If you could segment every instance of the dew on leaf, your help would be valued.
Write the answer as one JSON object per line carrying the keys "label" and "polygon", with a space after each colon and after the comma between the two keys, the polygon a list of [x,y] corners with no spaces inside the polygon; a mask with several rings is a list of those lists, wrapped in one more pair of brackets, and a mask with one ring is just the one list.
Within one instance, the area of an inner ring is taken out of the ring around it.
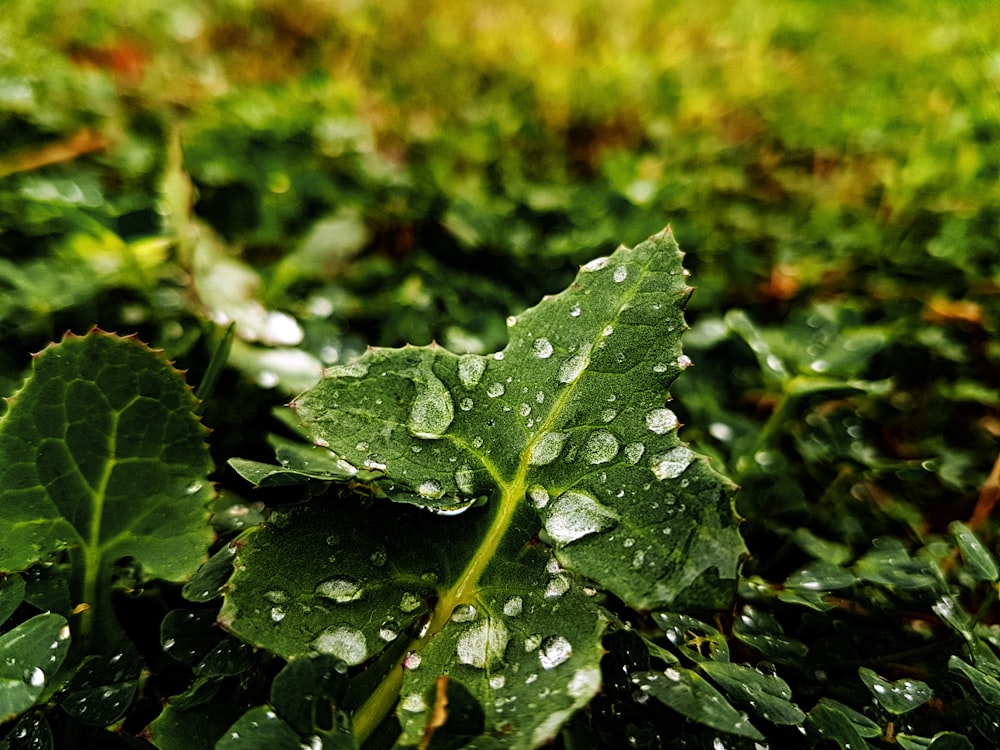
{"label": "dew on leaf", "polygon": [[379,637],[386,642],[390,642],[396,639],[399,635],[400,630],[397,622],[391,618],[384,621],[381,625],[379,631]]}
{"label": "dew on leaf", "polygon": [[273,604],[281,604],[286,602],[289,597],[286,591],[278,590],[270,590],[263,595],[265,600],[266,600]]}
{"label": "dew on leaf", "polygon": [[522,403],[518,407],[518,412],[521,417],[528,417],[531,412],[531,407],[526,403]]}
{"label": "dew on leaf", "polygon": [[566,574],[560,573],[551,578],[547,585],[543,597],[551,599],[558,598],[565,594],[570,589],[570,579]]}
{"label": "dew on leaf", "polygon": [[677,358],[676,362],[678,366],[684,369],[692,366],[693,364],[692,360],[686,355],[682,354]]}
{"label": "dew on leaf", "polygon": [[547,359],[553,354],[553,346],[547,338],[541,337],[533,341],[532,352],[535,357],[541,359]]}
{"label": "dew on leaf", "polygon": [[506,678],[502,675],[495,675],[490,677],[489,682],[491,688],[495,690],[501,689],[505,686]]}
{"label": "dew on leaf", "polygon": [[615,268],[613,275],[613,280],[617,283],[623,282],[627,277],[628,273],[627,269],[624,265],[620,265]]}
{"label": "dew on leaf", "polygon": [[448,390],[433,372],[429,361],[420,367],[420,376],[417,382],[417,392],[413,400],[407,426],[413,435],[420,438],[435,439],[444,434],[454,419],[454,411],[452,398]]}
{"label": "dew on leaf", "polygon": [[538,653],[539,660],[542,667],[547,670],[552,669],[567,661],[572,655],[572,647],[569,641],[563,636],[548,636],[541,642]]}
{"label": "dew on leaf", "polygon": [[549,494],[545,488],[539,485],[534,485],[528,489],[528,496],[533,506],[537,509],[542,509],[547,505],[550,499]]}
{"label": "dew on leaf", "polygon": [[459,402],[459,406],[462,411],[468,411],[472,409],[474,405],[473,399],[466,397]]}
{"label": "dew on leaf", "polygon": [[417,488],[417,493],[422,497],[433,499],[438,499],[444,495],[444,490],[442,486],[437,480],[431,479],[427,479],[420,484]]}
{"label": "dew on leaf", "polygon": [[354,666],[364,661],[368,657],[367,646],[367,639],[361,631],[348,625],[338,625],[327,628],[311,643],[313,648],[321,653],[333,656],[343,661],[350,666]]}
{"label": "dew on leaf", "polygon": [[401,709],[409,713],[421,713],[427,711],[427,705],[422,695],[414,693],[405,697],[400,704]]}
{"label": "dew on leaf", "polygon": [[591,346],[588,344],[580,348],[578,352],[563,362],[559,371],[559,382],[564,383],[570,383],[574,381],[579,377],[586,365]]}
{"label": "dew on leaf", "polygon": [[423,599],[418,595],[412,592],[404,592],[400,601],[399,608],[405,613],[409,613],[414,611],[423,605]]}
{"label": "dew on leaf", "polygon": [[487,391],[487,395],[492,398],[496,398],[503,395],[505,392],[505,386],[498,382],[494,382],[488,387]]}
{"label": "dew on leaf", "polygon": [[357,600],[362,596],[363,590],[357,582],[347,578],[332,578],[318,584],[315,590],[316,594],[332,600],[337,603],[346,603]]}
{"label": "dew on leaf", "polygon": [[648,412],[645,419],[649,429],[656,434],[662,434],[677,427],[678,423],[677,417],[671,410],[664,408],[660,408]]}
{"label": "dew on leaf", "polygon": [[655,476],[660,480],[676,478],[687,469],[694,459],[694,454],[690,449],[684,446],[678,446],[665,453],[652,457],[650,466]]}
{"label": "dew on leaf", "polygon": [[456,484],[461,492],[467,494],[473,494],[475,490],[475,478],[474,473],[468,465],[464,465],[456,471],[455,476]]}
{"label": "dew on leaf", "polygon": [[286,612],[282,608],[278,606],[271,607],[270,614],[271,620],[276,623],[281,622],[285,618]]}
{"label": "dew on leaf", "polygon": [[461,382],[465,387],[470,389],[477,386],[486,368],[487,363],[485,359],[479,356],[470,354],[459,357],[458,369],[459,377]]}
{"label": "dew on leaf", "polygon": [[617,410],[608,408],[602,411],[600,416],[601,420],[605,423],[609,423],[615,419],[617,415]]}
{"label": "dew on leaf", "polygon": [[617,455],[619,448],[619,443],[616,437],[607,431],[599,430],[591,434],[582,448],[583,458],[591,464],[601,464],[610,461]]}
{"label": "dew on leaf", "polygon": [[604,269],[609,263],[609,257],[603,256],[594,259],[581,266],[580,270],[584,272],[591,272]]}
{"label": "dew on leaf", "polygon": [[549,464],[557,458],[568,436],[568,433],[558,432],[548,432],[542,434],[531,447],[528,460],[530,465],[541,466]]}
{"label": "dew on leaf", "polygon": [[456,652],[460,662],[481,669],[492,669],[502,662],[509,640],[509,632],[502,620],[489,618],[485,618],[475,623],[463,632],[456,643]]}
{"label": "dew on leaf", "polygon": [[635,465],[640,460],[645,450],[645,445],[638,442],[628,444],[625,448],[625,456],[628,463]]}
{"label": "dew on leaf", "polygon": [[43,685],[45,681],[45,674],[40,668],[36,667],[29,670],[25,670],[23,677],[24,681],[34,687],[39,687]]}
{"label": "dew on leaf", "polygon": [[517,617],[521,615],[523,611],[523,599],[519,596],[512,596],[503,604],[503,613],[509,617]]}
{"label": "dew on leaf", "polygon": [[571,318],[579,318],[582,311],[579,305],[573,305],[569,310],[569,314]]}
{"label": "dew on leaf", "polygon": [[374,567],[383,567],[386,563],[388,558],[386,549],[383,545],[379,544],[375,548],[370,555],[370,561]]}
{"label": "dew on leaf", "polygon": [[471,622],[477,617],[477,610],[475,606],[467,603],[457,605],[452,611],[451,618],[454,622]]}
{"label": "dew on leaf", "polygon": [[422,657],[420,653],[415,651],[409,651],[405,656],[403,660],[403,665],[404,669],[411,671],[418,669],[422,662]]}
{"label": "dew on leaf", "polygon": [[591,534],[603,532],[617,525],[619,517],[616,512],[598,503],[596,499],[589,495],[578,491],[567,491],[554,500],[544,521],[545,530],[554,543],[561,546],[571,543]]}

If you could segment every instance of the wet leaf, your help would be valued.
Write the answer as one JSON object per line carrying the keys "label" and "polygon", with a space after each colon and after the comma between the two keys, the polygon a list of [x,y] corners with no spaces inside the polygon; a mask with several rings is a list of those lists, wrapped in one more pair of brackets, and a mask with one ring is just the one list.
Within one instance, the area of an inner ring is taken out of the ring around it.
{"label": "wet leaf", "polygon": [[782,725],[800,725],[805,718],[805,714],[791,701],[792,693],[791,689],[785,681],[775,675],[767,675],[744,665],[714,661],[701,664],[699,668],[714,681],[739,705],[772,723]]}
{"label": "wet leaf", "polygon": [[896,735],[896,741],[903,750],[974,750],[974,746],[966,736],[953,732],[939,732],[932,738],[919,737],[902,733]]}
{"label": "wet leaf", "polygon": [[251,709],[242,716],[224,733],[215,746],[218,750],[233,750],[237,748],[251,750],[275,750],[279,748],[298,748],[302,745],[300,736],[269,706],[259,706]]}
{"label": "wet leaf", "polygon": [[69,649],[70,633],[66,620],[62,616],[52,613],[37,615],[0,636],[0,724],[34,705],[64,661]]}
{"label": "wet leaf", "polygon": [[0,576],[0,625],[2,625],[18,607],[24,599],[26,590],[26,585],[24,580],[20,575],[12,574],[13,575]]}
{"label": "wet leaf", "polygon": [[708,682],[693,671],[678,667],[669,667],[663,672],[654,671],[638,673],[631,679],[635,688],[641,694],[647,694],[686,717],[717,730],[755,739],[762,740],[764,736]]}
{"label": "wet leaf", "polygon": [[355,363],[331,368],[322,382],[293,403],[316,442],[370,475],[365,487],[375,499],[363,502],[351,495],[279,512],[269,523],[240,537],[220,621],[237,636],[289,659],[321,652],[354,667],[373,667],[383,652],[399,650],[392,667],[354,711],[355,735],[364,740],[396,704],[403,745],[464,742],[471,737],[502,737],[505,747],[531,748],[553,739],[564,722],[599,690],[604,618],[576,573],[592,580],[639,608],[674,603],[707,609],[727,603],[735,585],[736,567],[743,550],[732,505],[732,487],[677,438],[678,419],[665,405],[669,383],[690,364],[679,350],[683,307],[689,294],[675,241],[668,232],[586,265],[571,288],[510,321],[510,343],[493,356],[452,355],[436,346],[371,350]]}
{"label": "wet leaf", "polygon": [[879,727],[861,714],[834,700],[822,698],[807,716],[806,723],[807,733],[815,735],[822,739],[834,742],[843,750],[861,750],[870,747],[864,737],[878,737],[881,733]]}
{"label": "wet leaf", "polygon": [[858,672],[861,679],[872,693],[878,703],[891,713],[899,715],[915,709],[931,698],[933,693],[926,683],[916,680],[905,678],[891,682],[884,679],[871,669],[861,667]]}
{"label": "wet leaf", "polygon": [[0,570],[23,570],[64,548],[78,550],[73,557],[81,587],[72,594],[89,607],[81,617],[81,630],[86,636],[95,620],[110,616],[109,591],[112,565],[122,557],[140,560],[144,576],[177,580],[194,573],[212,537],[204,504],[213,491],[205,477],[212,466],[205,445],[205,431],[194,414],[195,402],[183,379],[157,354],[132,340],[94,331],[82,337],[69,336],[35,356],[33,370],[0,423],[0,519],[5,525],[4,543],[0,548]]}
{"label": "wet leaf", "polygon": [[976,581],[996,581],[999,575],[996,563],[992,554],[973,532],[963,523],[954,520],[948,527],[949,531],[955,538],[964,559],[966,568]]}
{"label": "wet leaf", "polygon": [[67,686],[61,706],[64,711],[84,724],[101,727],[109,725],[122,717],[130,705],[137,691],[142,664],[139,656],[129,644],[122,644],[120,650],[105,656],[90,656],[80,665]]}
{"label": "wet leaf", "polygon": [[238,674],[249,669],[254,662],[253,648],[217,627],[214,613],[210,611],[174,609],[167,614],[161,626],[161,647],[172,657],[190,666],[196,675],[204,677],[218,677]]}

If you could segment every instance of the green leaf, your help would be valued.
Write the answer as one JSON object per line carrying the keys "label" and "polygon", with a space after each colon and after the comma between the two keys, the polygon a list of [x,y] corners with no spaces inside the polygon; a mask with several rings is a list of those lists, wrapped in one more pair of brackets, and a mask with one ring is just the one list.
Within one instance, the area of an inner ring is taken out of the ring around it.
{"label": "green leaf", "polygon": [[116,653],[89,657],[80,665],[67,686],[61,705],[64,711],[84,724],[101,727],[109,725],[122,717],[130,706],[137,690],[142,666],[139,656],[129,644],[125,642]]}
{"label": "green leaf", "polygon": [[953,732],[939,732],[932,738],[927,738],[901,733],[896,735],[896,742],[905,750],[974,750],[974,746],[966,736]]}
{"label": "green leaf", "polygon": [[892,682],[884,679],[871,669],[860,667],[859,672],[861,679],[872,693],[878,703],[891,713],[897,715],[909,712],[920,706],[933,696],[933,692],[924,682],[905,678]]}
{"label": "green leaf", "polygon": [[762,741],[765,737],[709,683],[693,671],[678,667],[669,667],[663,672],[639,672],[631,680],[640,694],[648,694],[675,711],[697,722],[718,730]]}
{"label": "green leaf", "polygon": [[452,507],[484,494],[498,510],[488,540],[500,539],[518,508],[530,499],[562,564],[602,585],[636,608],[692,607],[707,609],[725,606],[733,591],[738,562],[744,550],[732,504],[732,487],[677,438],[677,418],[665,405],[668,385],[691,363],[681,352],[682,311],[690,293],[676,243],[668,230],[631,249],[620,247],[613,256],[589,262],[566,291],[511,319],[509,344],[494,356],[454,355],[436,346],[370,350],[354,364],[331,368],[321,382],[292,403],[315,440],[356,466],[383,471],[397,498],[428,507]]}
{"label": "green leaf", "polygon": [[689,616],[677,613],[656,612],[652,615],[657,624],[663,629],[667,638],[679,652],[699,664],[709,659],[723,662],[729,662],[729,650],[727,638],[715,628]]}
{"label": "green leaf", "polygon": [[805,718],[805,714],[790,700],[792,693],[791,689],[785,681],[775,675],[766,675],[747,666],[727,662],[707,661],[699,665],[699,669],[711,678],[732,698],[740,705],[754,712],[762,718],[777,725],[800,725]]}
{"label": "green leaf", "polygon": [[205,477],[212,467],[205,444],[205,430],[194,415],[195,401],[180,375],[157,354],[134,340],[93,331],[82,337],[69,336],[34,357],[32,374],[14,397],[0,424],[0,520],[6,527],[0,547],[0,571],[23,570],[64,548],[73,550],[77,601],[90,607],[81,617],[83,634],[87,634],[98,608],[98,619],[110,615],[109,598],[111,565],[122,557],[138,559],[146,577],[179,580],[195,572],[212,537],[204,504],[213,492]]}
{"label": "green leaf", "polygon": [[220,680],[197,679],[187,692],[169,697],[160,715],[149,726],[150,739],[159,750],[211,750],[229,727],[241,716],[247,705],[245,692],[235,678]]}
{"label": "green leaf", "polygon": [[996,582],[999,575],[994,557],[973,532],[963,523],[954,520],[948,527],[949,532],[954,536],[965,561],[966,568],[974,580]]}
{"label": "green leaf", "polygon": [[251,647],[228,634],[217,626],[215,615],[212,611],[173,609],[165,617],[161,626],[161,644],[164,651],[174,658],[190,666],[196,675],[204,677],[218,677],[238,674],[246,671],[254,664],[254,655]]}
{"label": "green leaf", "polygon": [[61,667],[69,650],[70,632],[66,620],[62,616],[52,613],[37,615],[0,636],[0,724],[33,706],[46,689],[52,677]]}
{"label": "green leaf", "polygon": [[950,671],[961,673],[971,682],[974,689],[979,696],[986,704],[994,706],[1000,705],[1000,679],[984,672],[969,664],[957,656],[953,655],[949,658],[948,665]]}
{"label": "green leaf", "polygon": [[55,746],[52,731],[44,715],[36,711],[23,715],[0,742],[0,750],[52,750]]}
{"label": "green leaf", "polygon": [[0,576],[0,625],[2,625],[19,606],[24,599],[26,590],[26,585],[24,580],[20,575],[12,574],[13,575]]}
{"label": "green leaf", "polygon": [[226,732],[215,745],[216,750],[297,750],[303,745],[300,736],[269,706],[257,706],[244,713]]}
{"label": "green leaf", "polygon": [[876,724],[859,713],[836,701],[822,697],[815,707],[807,715],[806,724],[807,732],[813,733],[822,739],[834,742],[843,750],[859,750],[870,747],[864,737],[877,737],[882,733]]}

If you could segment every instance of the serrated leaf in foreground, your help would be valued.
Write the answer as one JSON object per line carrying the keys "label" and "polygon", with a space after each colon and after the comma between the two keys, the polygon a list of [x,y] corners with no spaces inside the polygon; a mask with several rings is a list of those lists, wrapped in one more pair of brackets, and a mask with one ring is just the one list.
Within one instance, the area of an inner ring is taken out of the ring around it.
{"label": "serrated leaf in foreground", "polygon": [[[535,747],[551,738],[566,719],[597,692],[604,618],[575,574],[596,582],[635,608],[711,609],[725,606],[732,594],[743,546],[732,504],[732,487],[676,437],[677,418],[666,406],[668,386],[690,363],[681,352],[682,312],[689,294],[678,248],[669,231],[586,265],[571,288],[510,320],[510,341],[502,353],[458,356],[436,347],[371,350],[353,365],[335,368],[293,404],[314,439],[354,465],[384,474],[375,484],[398,503],[362,508],[350,503],[298,509],[242,538],[221,619],[235,634],[287,658],[312,651],[327,652],[357,666],[383,653],[396,663],[355,712],[356,733],[364,739],[397,701],[404,745],[426,743],[432,734],[456,742],[480,736],[501,737],[505,747]],[[405,504],[440,510],[461,509],[482,496],[488,501],[454,518],[423,513]]]}
{"label": "serrated leaf in foreground", "polygon": [[[0,422],[0,522],[5,530],[0,542],[0,571],[22,571],[64,549],[71,549],[78,602],[97,607],[108,594],[111,565],[120,558],[137,558],[146,577],[177,580],[194,573],[212,539],[205,504],[212,491],[205,478],[211,468],[203,427],[194,415],[195,401],[181,375],[158,354],[134,340],[95,331],[81,337],[71,335],[35,356],[31,375],[9,402],[9,409]],[[82,615],[84,636],[95,616],[91,608]]]}

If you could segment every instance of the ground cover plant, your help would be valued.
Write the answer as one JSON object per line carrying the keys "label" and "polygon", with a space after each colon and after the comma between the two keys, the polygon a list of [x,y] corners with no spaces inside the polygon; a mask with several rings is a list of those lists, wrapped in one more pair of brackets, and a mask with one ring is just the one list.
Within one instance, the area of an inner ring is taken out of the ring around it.
{"label": "ground cover plant", "polygon": [[460,747],[673,748],[841,747],[966,748],[1000,745],[995,502],[1000,496],[998,360],[1000,44],[991,3],[569,3],[545,10],[528,3],[427,3],[417,18],[407,3],[131,3],[8,2],[0,19],[0,461],[0,748]]}

